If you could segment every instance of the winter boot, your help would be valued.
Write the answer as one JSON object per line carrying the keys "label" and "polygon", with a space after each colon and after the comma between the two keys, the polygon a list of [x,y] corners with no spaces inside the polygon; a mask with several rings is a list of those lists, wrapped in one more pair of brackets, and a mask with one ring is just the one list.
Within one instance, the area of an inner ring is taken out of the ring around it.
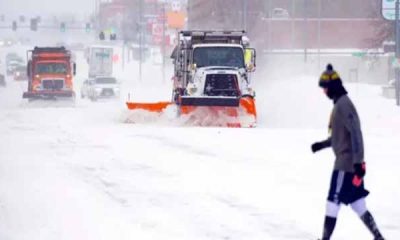
{"label": "winter boot", "polygon": [[366,211],[361,217],[361,219],[370,231],[374,236],[374,240],[384,240],[383,236],[381,234],[373,217],[369,211]]}
{"label": "winter boot", "polygon": [[327,216],[325,218],[323,231],[323,235],[321,240],[330,240],[330,238],[332,234],[336,224],[336,218],[331,217]]}

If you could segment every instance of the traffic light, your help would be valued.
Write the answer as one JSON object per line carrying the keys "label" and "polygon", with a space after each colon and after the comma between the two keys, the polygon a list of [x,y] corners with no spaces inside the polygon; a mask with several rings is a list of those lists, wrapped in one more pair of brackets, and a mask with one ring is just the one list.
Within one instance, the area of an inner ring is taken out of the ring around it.
{"label": "traffic light", "polygon": [[110,40],[116,40],[117,37],[116,33],[112,33],[111,35],[110,33]]}
{"label": "traffic light", "polygon": [[13,21],[12,24],[12,30],[15,31],[17,30],[17,21]]}
{"label": "traffic light", "polygon": [[86,27],[85,28],[87,33],[89,33],[91,30],[91,24],[90,23],[86,23]]}
{"label": "traffic light", "polygon": [[99,39],[101,40],[105,40],[105,35],[103,31],[102,30],[99,34]]}
{"label": "traffic light", "polygon": [[37,31],[38,22],[37,19],[34,18],[30,20],[30,29],[33,31]]}
{"label": "traffic light", "polygon": [[66,25],[63,21],[60,25],[60,30],[61,32],[65,32],[66,30]]}

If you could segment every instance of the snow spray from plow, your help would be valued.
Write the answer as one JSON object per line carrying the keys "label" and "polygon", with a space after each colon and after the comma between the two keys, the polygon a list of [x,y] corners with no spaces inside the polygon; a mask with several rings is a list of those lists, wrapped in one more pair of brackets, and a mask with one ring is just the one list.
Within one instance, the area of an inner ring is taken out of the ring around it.
{"label": "snow spray from plow", "polygon": [[239,99],[239,106],[210,106],[188,105],[181,105],[170,102],[141,103],[133,102],[126,102],[127,106],[130,111],[124,117],[124,122],[129,123],[141,123],[139,124],[153,123],[164,124],[176,126],[198,126],[221,127],[256,127],[256,116],[255,99],[248,97]]}

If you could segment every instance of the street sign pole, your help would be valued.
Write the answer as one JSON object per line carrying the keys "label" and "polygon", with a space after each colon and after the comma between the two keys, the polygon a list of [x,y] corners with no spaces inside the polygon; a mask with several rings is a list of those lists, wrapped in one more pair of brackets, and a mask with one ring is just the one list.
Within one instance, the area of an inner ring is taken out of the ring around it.
{"label": "street sign pole", "polygon": [[[400,0],[382,0],[382,7],[381,9],[383,18],[390,21],[394,21],[395,45],[395,62],[399,64],[400,58],[400,22],[399,18],[400,4]],[[394,68],[395,76],[395,91],[396,105],[400,107],[400,70],[399,66],[395,66]]]}
{"label": "street sign pole", "polygon": [[140,8],[139,19],[139,82],[142,82],[142,70],[143,52],[143,15],[143,0],[140,0],[139,5],[140,3],[139,10]]}
{"label": "street sign pole", "polygon": [[165,61],[166,43],[165,41],[166,37],[166,14],[165,3],[163,3],[162,8],[162,44],[162,81],[164,84],[166,80],[165,79]]}
{"label": "street sign pole", "polygon": [[242,20],[243,30],[247,32],[247,10],[248,12],[247,8],[248,8],[247,4],[247,0],[243,0],[243,9]]}
{"label": "street sign pole", "polygon": [[[395,15],[395,35],[396,47],[396,51],[395,56],[396,54],[396,60],[399,61],[400,57],[400,25],[399,16],[400,0],[396,0]],[[400,70],[397,66],[397,68],[395,68],[395,83],[396,101],[396,105],[399,106],[400,106]]]}

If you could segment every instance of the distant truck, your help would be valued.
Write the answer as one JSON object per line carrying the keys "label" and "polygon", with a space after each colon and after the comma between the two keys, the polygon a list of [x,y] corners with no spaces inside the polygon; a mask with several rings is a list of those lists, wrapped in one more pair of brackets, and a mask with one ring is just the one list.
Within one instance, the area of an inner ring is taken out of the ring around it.
{"label": "distant truck", "polygon": [[35,47],[34,49],[27,52],[28,65],[27,69],[28,77],[28,91],[23,93],[23,98],[32,99],[41,99],[75,98],[75,93],[73,89],[73,77],[76,72],[76,66],[71,59],[71,52],[65,49],[65,47]]}
{"label": "distant truck", "polygon": [[94,78],[98,76],[111,77],[113,74],[113,48],[108,46],[97,45],[93,45],[93,46],[88,47],[85,52],[87,61],[89,66],[89,78]]}

